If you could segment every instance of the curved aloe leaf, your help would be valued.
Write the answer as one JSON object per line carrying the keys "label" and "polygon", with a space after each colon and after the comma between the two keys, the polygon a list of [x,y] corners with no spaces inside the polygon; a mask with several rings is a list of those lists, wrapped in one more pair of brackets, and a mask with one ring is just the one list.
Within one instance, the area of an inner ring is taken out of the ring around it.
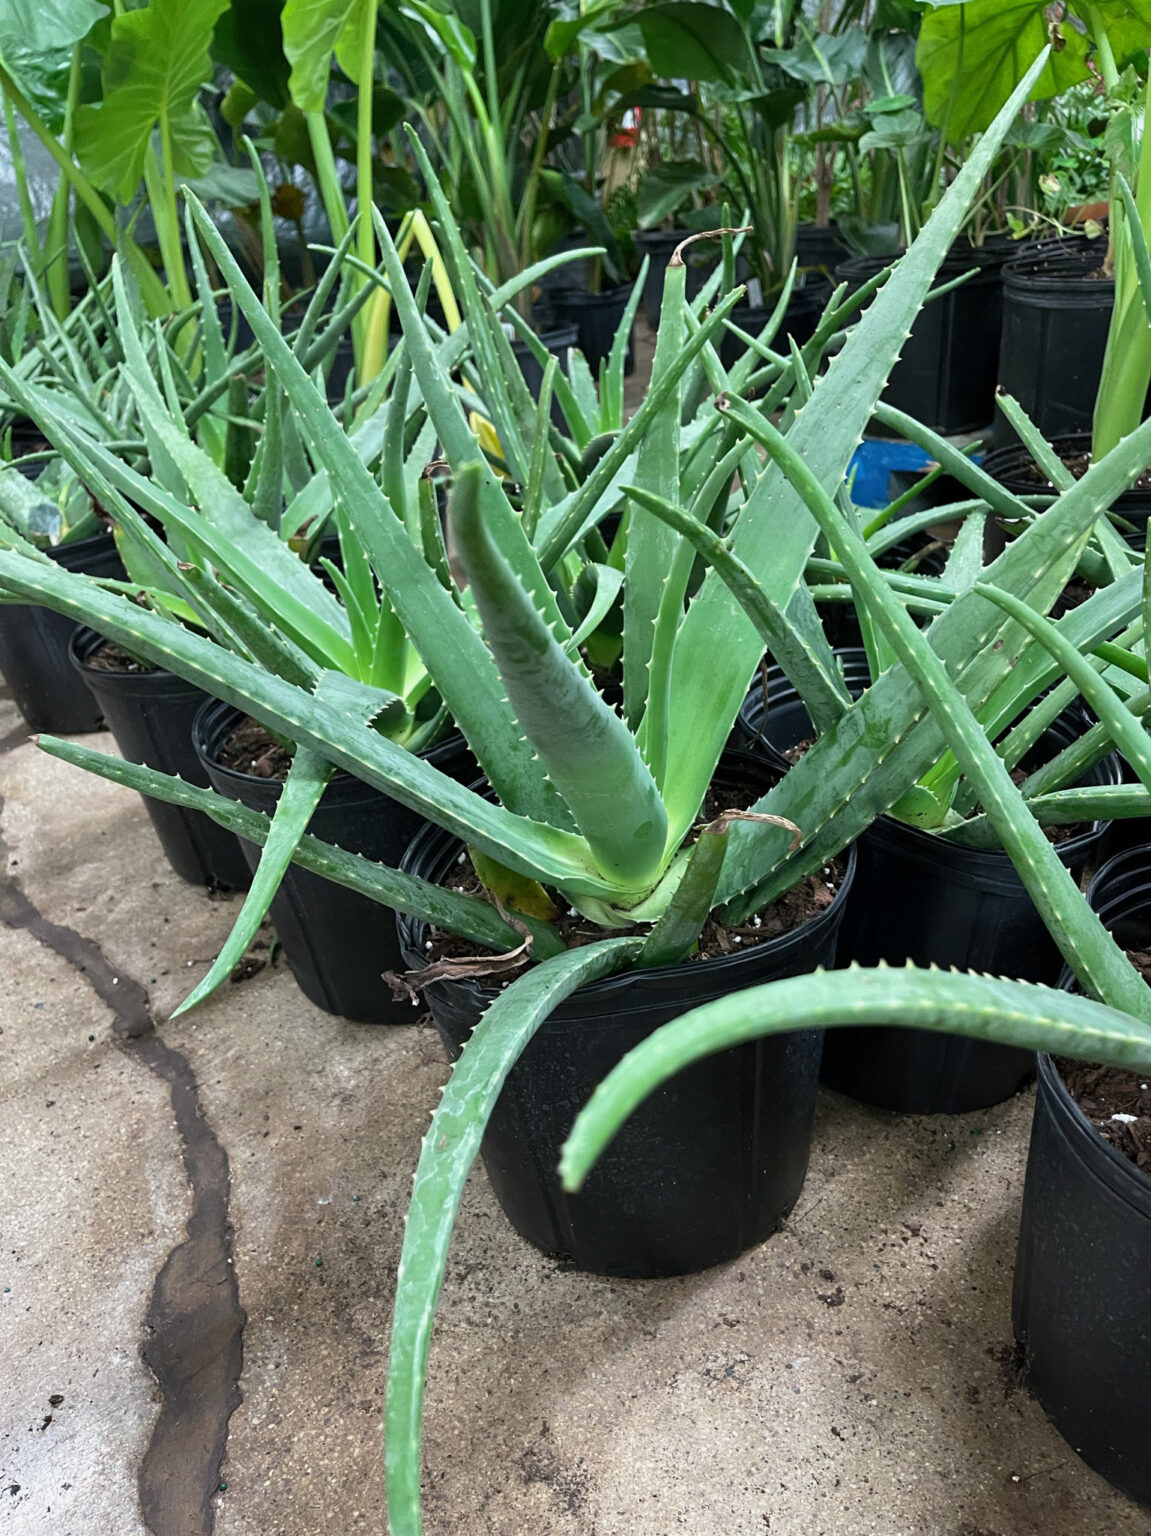
{"label": "curved aloe leaf", "polygon": [[[802,849],[790,858],[773,855],[779,839],[761,845],[760,835],[748,828],[733,839],[718,893],[728,903],[741,892],[740,910],[756,910],[849,843],[938,760],[948,744],[906,670],[900,665],[887,670],[759,807],[780,814],[813,831]],[[1049,607],[1066,582],[1101,510],[1142,471],[1151,455],[1151,423],[1144,424],[1105,458],[1093,464],[1080,481],[1009,545],[986,572],[988,581],[1028,599],[1038,609]],[[960,595],[932,624],[927,638],[991,733],[990,698],[1003,703],[1001,731],[1059,670],[1042,649],[984,599],[970,592]],[[1136,574],[1104,589],[1061,621],[1076,643],[1108,636],[1115,613],[1128,610],[1138,588]],[[1031,679],[1017,698],[1021,678]],[[1094,622],[1105,611],[1108,622]]]}
{"label": "curved aloe leaf", "polygon": [[619,888],[597,875],[586,843],[579,837],[508,811],[473,792],[337,708],[198,636],[103,589],[98,583],[49,563],[0,549],[0,588],[89,624],[130,651],[193,682],[258,719],[270,729],[317,752],[515,870],[572,895],[615,899]]}
{"label": "curved aloe leaf", "polygon": [[636,959],[643,941],[617,938],[590,945],[545,962],[509,986],[487,1010],[455,1066],[422,1145],[398,1269],[387,1387],[386,1447],[389,1523],[391,1536],[420,1536],[420,1438],[425,1376],[435,1310],[442,1284],[451,1235],[467,1175],[476,1157],[486,1123],[511,1068],[557,1004],[583,984],[619,970]]}
{"label": "curved aloe leaf", "polygon": [[1014,596],[990,584],[980,583],[973,589],[980,595],[995,603],[1025,628],[1056,660],[1082,695],[1137,774],[1143,786],[1151,790],[1151,737],[1141,722],[1108,683],[1064,636],[1050,620],[1036,613]]}
{"label": "curved aloe leaf", "polygon": [[206,974],[173,1013],[175,1017],[191,1009],[211,995],[230,975],[243,956],[261,924],[334,770],[331,765],[309,749],[301,748],[296,751],[274,813],[258,866],[237,918],[222,948]]}
{"label": "curved aloe leaf", "polygon": [[[324,758],[309,748],[299,748],[295,753],[276,807],[255,875],[227,940],[207,973],[175,1011],[173,1018],[202,1002],[225,981],[242,958],[260,926],[334,770]],[[316,696],[345,709],[368,725],[386,711],[403,713],[403,703],[396,696],[358,684],[337,671],[323,674],[316,685]]]}
{"label": "curved aloe leaf", "polygon": [[[1061,826],[1123,818],[1145,817],[1151,814],[1151,795],[1141,786],[1118,784],[1061,789],[1027,798],[1028,808],[1040,826]],[[973,847],[994,848],[999,846],[996,832],[988,817],[982,813],[941,834],[949,840]]]}
{"label": "curved aloe leaf", "polygon": [[576,1121],[561,1156],[561,1171],[565,1188],[576,1191],[615,1132],[644,1098],[675,1073],[708,1055],[753,1039],[797,1029],[882,1025],[938,1031],[1146,1071],[1151,1067],[1151,1027],[1138,1019],[1079,995],[1044,986],[965,973],[851,966],[848,970],[813,974],[769,983],[697,1008],[666,1024],[628,1054],[599,1086]]}
{"label": "curved aloe leaf", "polygon": [[[653,716],[648,728],[652,738],[648,759],[661,777],[666,756],[666,667],[652,668],[652,655],[665,578],[672,566],[678,541],[670,526],[647,517],[629,525],[625,564],[623,651],[624,717],[634,732],[649,709]],[[669,399],[640,442],[635,481],[641,490],[669,501],[675,498],[680,478],[681,387],[678,381],[669,386]],[[667,267],[650,383],[657,388],[682,348],[684,336],[683,317],[686,269],[675,252]]]}
{"label": "curved aloe leaf", "polygon": [[808,708],[817,731],[828,729],[843,713],[850,701],[839,672],[826,669],[816,649],[803,643],[803,636],[790,629],[787,617],[780,612],[759,581],[733,553],[725,540],[682,508],[639,487],[627,487],[627,494],[641,507],[685,537],[697,553],[719,573],[746,614],[751,619],[768,649],[774,652],[785,635],[791,640],[792,679]]}
{"label": "curved aloe leaf", "polygon": [[[292,863],[402,913],[406,913],[496,952],[504,952],[521,944],[523,936],[504,921],[488,901],[463,895],[331,845],[305,833],[292,854]],[[261,847],[268,837],[272,821],[265,815],[216,793],[151,768],[48,735],[38,735],[34,741],[47,754],[130,789],[171,804],[203,813],[222,827]],[[562,941],[549,925],[523,916],[533,935],[535,956],[545,958],[563,952]]]}
{"label": "curved aloe leaf", "polygon": [[458,470],[450,506],[450,516],[459,554],[488,639],[518,720],[572,814],[605,877],[630,890],[655,883],[666,847],[667,819],[656,784],[625,725],[571,661],[489,537],[481,511],[482,468],[478,464]]}
{"label": "curved aloe leaf", "polygon": [[686,959],[696,945],[714,903],[715,890],[726,851],[730,824],[721,820],[702,829],[699,838],[690,851],[684,873],[669,901],[667,909],[644,941],[638,964],[648,967],[676,964]]}
{"label": "curved aloe leaf", "polygon": [[964,773],[969,777],[1047,928],[1078,976],[1110,1004],[1151,1022],[1151,992],[1083,897],[1074,880],[1030,814],[1007,769],[944,664],[901,604],[892,596],[859,534],[850,526],[807,465],[774,427],[735,402],[732,406],[796,488],[824,534],[836,548],[858,596],[922,694]]}

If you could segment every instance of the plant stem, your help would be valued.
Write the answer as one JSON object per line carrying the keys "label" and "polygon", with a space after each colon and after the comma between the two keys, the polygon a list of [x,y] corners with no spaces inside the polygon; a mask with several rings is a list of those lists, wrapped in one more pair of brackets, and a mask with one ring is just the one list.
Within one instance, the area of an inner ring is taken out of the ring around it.
{"label": "plant stem", "polygon": [[[192,305],[192,293],[185,266],[180,234],[180,224],[176,192],[176,180],[170,122],[166,110],[160,116],[160,133],[162,161],[159,180],[159,202],[149,186],[149,192],[169,289],[178,310]],[[149,148],[146,166],[154,166],[154,152]]]}
{"label": "plant stem", "polygon": [[369,210],[372,202],[372,170],[373,152],[372,129],[372,102],[374,82],[374,51],[378,0],[369,0],[364,9],[361,43],[361,71],[358,83],[357,116],[357,201],[359,216],[357,235],[357,253],[367,266],[375,266],[375,235]]}
{"label": "plant stem", "polygon": [[320,110],[305,114],[313,157],[315,162],[318,187],[335,245],[339,244],[349,229],[349,218],[335,163],[324,112]]}
{"label": "plant stem", "polygon": [[[71,189],[66,178],[61,178],[54,195],[48,226],[47,248],[53,255],[45,275],[50,301],[57,316],[63,320],[70,308],[68,252],[68,219]],[[78,104],[81,79],[81,45],[76,44],[72,54],[65,111],[63,138],[63,149],[70,157],[73,147],[73,121],[75,109]]]}

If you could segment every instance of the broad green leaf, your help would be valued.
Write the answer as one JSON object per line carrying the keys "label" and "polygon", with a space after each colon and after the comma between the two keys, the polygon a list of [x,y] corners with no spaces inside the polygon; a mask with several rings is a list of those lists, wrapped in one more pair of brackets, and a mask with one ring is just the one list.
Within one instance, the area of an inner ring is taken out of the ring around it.
{"label": "broad green leaf", "polygon": [[647,6],[629,19],[640,27],[653,73],[664,79],[703,81],[722,79],[748,64],[746,41],[742,28],[730,14],[711,5],[682,0],[670,0],[670,3]]}
{"label": "broad green leaf", "polygon": [[63,125],[73,47],[87,36],[97,21],[108,14],[109,7],[95,0],[0,0],[0,60],[51,130],[56,131]]}
{"label": "broad green leaf", "polygon": [[458,67],[466,71],[474,71],[478,55],[475,36],[457,16],[440,11],[421,0],[406,0],[403,9],[418,17],[435,35]]}
{"label": "broad green leaf", "polygon": [[233,71],[234,75],[258,97],[280,111],[289,105],[288,82],[290,67],[282,46],[281,14],[284,8],[284,0],[230,0],[229,6],[216,25],[212,45],[213,57]]}
{"label": "broad green leaf", "polygon": [[785,979],[750,989],[690,1011],[656,1031],[624,1058],[599,1086],[577,1119],[560,1158],[565,1189],[578,1190],[615,1132],[642,1101],[672,1075],[715,1052],[765,1036],[797,1029],[878,1025],[939,1031],[1144,1071],[1151,1067],[1151,1030],[1146,1023],[1081,996],[1045,986],[962,973],[853,966],[845,970]]}
{"label": "broad green leaf", "polygon": [[710,190],[718,181],[718,172],[697,161],[666,161],[644,172],[637,195],[637,225],[642,230],[655,228],[674,212],[694,193]]}
{"label": "broad green leaf", "polygon": [[[1041,0],[964,0],[929,9],[922,22],[915,56],[924,81],[924,101],[928,119],[939,128],[946,123],[949,140],[956,142],[989,126],[1041,49],[1048,43],[1052,8]],[[1053,49],[1028,98],[1045,100],[1088,78],[1089,39],[1069,17],[1057,25],[1063,42],[1058,50]],[[1146,47],[1151,37],[1151,4],[1146,0],[1102,0],[1085,10],[1084,21],[1094,12],[1100,18],[1118,60]]]}
{"label": "broad green leaf", "polygon": [[155,129],[170,137],[175,171],[184,177],[205,173],[213,157],[216,139],[197,99],[201,87],[213,78],[209,47],[216,22],[228,0],[150,0],[145,7],[116,16],[112,24],[110,45],[104,63],[104,97],[101,102],[82,106],[76,113],[76,152],[82,166],[99,186],[114,193],[122,203],[132,199],[144,173],[145,157]]}
{"label": "broad green leaf", "polygon": [[364,7],[376,0],[286,0],[281,19],[284,53],[291,66],[289,89],[293,101],[304,113],[320,113],[325,109],[333,52],[346,56],[346,50],[358,49],[358,37],[362,26]]}

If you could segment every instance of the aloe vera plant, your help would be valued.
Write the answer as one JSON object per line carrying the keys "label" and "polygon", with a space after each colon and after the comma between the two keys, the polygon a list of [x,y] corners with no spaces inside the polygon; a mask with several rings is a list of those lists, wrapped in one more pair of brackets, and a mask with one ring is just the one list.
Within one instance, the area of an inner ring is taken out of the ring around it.
{"label": "aloe vera plant", "polygon": [[[842,490],[847,463],[979,181],[1035,75],[1032,71],[823,375],[817,365],[831,335],[855,313],[840,293],[806,349],[777,354],[769,330],[729,373],[714,345],[739,292],[685,303],[683,264],[670,265],[650,390],[629,422],[615,410],[623,344],[610,366],[606,401],[576,366],[566,386],[551,365],[540,403],[528,396],[501,322],[515,294],[479,279],[457,231],[438,206],[443,252],[466,322],[448,338],[427,327],[385,225],[375,226],[405,342],[389,361],[397,387],[407,370],[453,479],[451,517],[467,587],[456,586],[432,515],[412,516],[397,416],[385,428],[378,470],[361,437],[340,432],[324,398],[194,201],[192,218],[248,320],[316,474],[297,499],[331,497],[414,650],[488,776],[494,800],[461,787],[370,723],[397,703],[326,666],[305,677],[141,608],[116,589],[56,570],[25,548],[0,549],[0,591],[81,617],[131,651],[198,683],[296,744],[301,807],[332,765],[354,773],[460,838],[524,896],[544,885],[603,929],[604,939],[568,954],[553,926],[511,900],[538,963],[502,995],[456,1066],[422,1153],[398,1284],[388,1411],[389,1510],[395,1536],[419,1531],[419,1432],[426,1354],[456,1203],[500,1082],[555,1004],[593,976],[687,954],[710,910],[734,919],[757,911],[849,842],[951,751],[1080,977],[1106,1004],[1062,1040],[1061,1049],[1097,1056],[1125,1049],[1151,1022],[1147,991],[1066,876],[989,740],[1059,671],[1045,647],[974,585],[978,578],[1041,611],[1053,602],[1110,500],[1145,464],[1151,431],[1142,428],[1037,517],[986,572],[964,551],[943,609],[923,633],[876,562]],[[721,837],[685,844],[766,641],[811,705],[821,735],[804,760]],[[837,671],[803,577],[818,537],[826,539],[892,658],[870,689],[853,704]],[[507,938],[463,899],[447,917],[427,889],[301,841],[293,856],[325,865],[337,878],[498,950]],[[1142,614],[1136,572],[1061,623],[1080,651],[1122,635]],[[622,713],[610,709],[595,687],[579,647],[622,595]],[[153,400],[148,429],[177,477],[148,492],[170,521],[208,513],[183,446],[169,440]],[[44,418],[43,427],[88,482],[127,495],[127,482],[96,441]],[[45,740],[46,749],[170,799],[185,792],[162,777]],[[617,512],[625,521],[622,590],[613,580],[600,525]],[[555,389],[572,435],[551,434],[547,396]],[[1004,1008],[992,1027],[1025,1040],[1025,1024]],[[232,812],[206,792],[196,802],[225,823]],[[485,458],[476,430],[481,418],[499,440]]]}

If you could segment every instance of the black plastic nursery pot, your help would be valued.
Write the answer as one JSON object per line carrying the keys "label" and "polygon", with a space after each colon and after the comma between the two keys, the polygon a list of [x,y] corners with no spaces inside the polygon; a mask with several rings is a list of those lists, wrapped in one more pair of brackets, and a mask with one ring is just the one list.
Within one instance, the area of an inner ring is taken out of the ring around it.
{"label": "black plastic nursery pot", "polygon": [[[123,756],[130,762],[139,763],[178,777],[193,785],[210,786],[192,742],[192,723],[199,709],[210,699],[203,690],[164,670],[154,669],[132,672],[105,670],[90,664],[106,641],[92,630],[81,627],[71,641],[71,661],[91,693]],[[201,813],[142,796],[146,809],[166,856],[176,874],[191,884],[230,889],[247,889],[251,874],[237,837]]]}
{"label": "black plastic nursery pot", "polygon": [[[937,272],[937,287],[974,268],[975,272],[961,286],[927,303],[918,314],[881,399],[938,432],[955,433],[978,430],[992,421],[999,360],[1003,267],[1008,254],[1000,242],[992,242],[980,247],[954,246]],[[892,254],[852,257],[835,267],[835,280],[847,282],[852,293],[897,258]],[[875,423],[870,430],[886,435]]]}
{"label": "black plastic nursery pot", "polygon": [[[800,347],[811,339],[831,293],[830,280],[813,274],[803,285],[794,288],[778,333],[772,344],[775,350],[787,350],[786,338],[789,334]],[[772,316],[774,305],[736,305],[731,316],[732,322],[749,335],[757,336]],[[725,330],[720,347],[720,355],[725,368],[730,369],[745,351],[745,344],[729,330]]]}
{"label": "black plastic nursery pot", "polygon": [[[636,1278],[691,1274],[735,1257],[771,1236],[799,1196],[808,1162],[822,1042],[821,1031],[797,1031],[719,1053],[678,1074],[647,1100],[625,1124],[577,1196],[562,1191],[556,1173],[561,1145],[596,1085],[624,1055],[661,1025],[696,1006],[750,986],[831,964],[853,865],[850,859],[843,883],[828,907],[796,930],[743,952],[646,971],[633,970],[585,986],[559,1006],[531,1042],[502,1089],[483,1141],[483,1161],[497,1198],[515,1230],[539,1249],[589,1272]],[[425,994],[450,1059],[455,1059],[497,992],[473,981],[435,982]],[[414,842],[402,867],[429,880],[443,880],[459,854],[460,843],[441,830],[430,826]],[[397,922],[406,958],[413,967],[425,964],[424,925],[401,916]],[[763,771],[744,754],[731,755],[742,776]]]}
{"label": "black plastic nursery pot", "polygon": [[[858,841],[858,867],[839,942],[839,963],[938,965],[1052,984],[1060,973],[1061,957],[1006,852],[971,849],[885,816],[877,819]],[[960,1113],[988,1107],[1014,1094],[1035,1069],[1033,1054],[1006,1046],[928,1031],[872,1026],[830,1032],[824,1050],[822,1082],[876,1107],[910,1113]],[[768,668],[768,710],[764,719],[761,687],[754,686],[740,714],[741,728],[771,753],[786,751],[811,736],[810,720],[801,701],[779,668]],[[1056,846],[1060,858],[1077,877],[1096,854],[1109,823],[1098,822]],[[1028,766],[1035,765],[1067,746],[1084,727],[1066,714],[1048,730]],[[850,693],[857,697],[870,683],[863,651],[838,652]],[[1119,783],[1121,766],[1113,753],[1092,768],[1081,782],[1091,784]]]}
{"label": "black plastic nursery pot", "polygon": [[[71,663],[69,649],[73,635],[79,627],[75,621],[44,607],[21,604],[0,604],[0,669],[30,730],[66,735],[94,732],[102,728],[102,713],[80,674]],[[45,551],[64,569],[101,577],[124,578],[125,573],[112,535],[102,533]]]}
{"label": "black plastic nursery pot", "polygon": [[[270,916],[295,979],[308,999],[325,1011],[363,1024],[410,1024],[417,1015],[409,1001],[396,1002],[381,975],[385,971],[402,969],[393,910],[292,864],[287,871],[270,908]],[[394,867],[417,832],[425,825],[422,818],[353,776],[340,772],[330,781],[308,827],[312,834],[345,850]],[[241,772],[218,761],[222,745],[244,717],[243,712],[212,699],[198,711],[192,728],[195,750],[213,789],[271,816],[283,787],[280,781]],[[425,754],[434,765],[468,782],[479,772],[459,736]],[[250,869],[256,869],[260,849],[240,839]]]}
{"label": "black plastic nursery pot", "polygon": [[[1114,281],[1101,275],[1107,241],[1073,237],[1065,240],[1041,242],[1014,257],[1004,268],[1002,322],[998,383],[1004,392],[1016,398],[1046,439],[1090,430],[1114,301]],[[1000,410],[995,410],[994,446],[1013,444],[1019,440]]]}
{"label": "black plastic nursery pot", "polygon": [[[576,326],[579,345],[594,378],[598,378],[600,363],[607,360],[634,286],[630,283],[594,292],[565,288],[557,289],[549,296],[557,319]],[[630,374],[634,368],[634,332],[629,337],[624,371]]]}
{"label": "black plastic nursery pot", "polygon": [[837,224],[833,222],[825,226],[812,223],[799,224],[796,231],[796,255],[800,269],[821,272],[829,278],[834,274],[836,267],[851,254]]}
{"label": "black plastic nursery pot", "polygon": [[[1009,857],[1004,851],[971,849],[885,816],[876,820],[859,841],[859,871],[841,935],[840,963],[911,962],[1053,984],[1062,959]],[[823,1082],[875,1106],[912,1113],[962,1113],[987,1107],[1013,1095],[1035,1070],[1033,1054],[1007,1046],[927,1031],[872,1027],[832,1032],[824,1055]],[[1108,824],[1099,821],[1055,847],[1062,861],[1077,878],[1097,851]],[[1048,730],[1034,761],[1051,756],[1074,739],[1077,729],[1064,718]],[[1118,783],[1120,766],[1112,754],[1089,771],[1082,783]]]}
{"label": "black plastic nursery pot", "polygon": [[[558,357],[560,369],[566,375],[568,371],[567,356],[569,348],[578,345],[578,327],[571,322],[550,324],[539,333],[539,339],[546,349]],[[543,367],[523,340],[516,338],[512,340],[512,349],[532,397],[537,400],[542,387],[544,371]],[[560,431],[568,431],[565,415],[553,393],[551,408],[551,419]]]}
{"label": "black plastic nursery pot", "polygon": [[[1129,1497],[1151,1508],[1151,1466],[1146,1429],[1151,1413],[1151,1178],[1100,1135],[1072,1096],[1052,1059],[1041,1055],[1014,1282],[1013,1312],[1016,1337],[1025,1352],[1029,1388],[1062,1436],[1088,1464]],[[1123,946],[1145,950],[1151,946],[1151,845],[1120,855],[1098,871],[1087,898]],[[1062,984],[1074,985],[1068,972]]]}

